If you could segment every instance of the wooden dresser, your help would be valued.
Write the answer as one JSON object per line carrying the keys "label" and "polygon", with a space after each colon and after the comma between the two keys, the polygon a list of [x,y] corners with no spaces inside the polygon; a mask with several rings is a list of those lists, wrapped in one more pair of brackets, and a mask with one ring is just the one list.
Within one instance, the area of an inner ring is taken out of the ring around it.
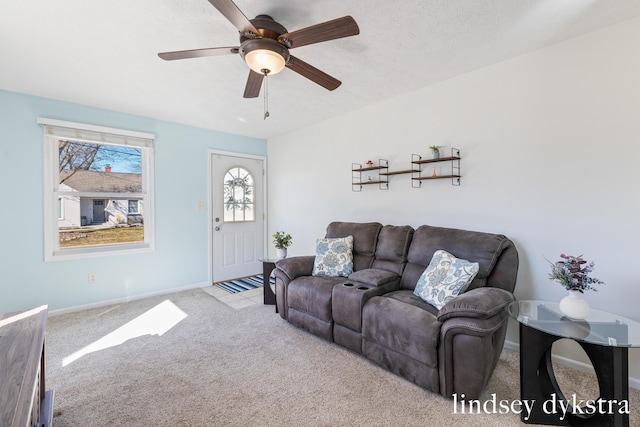
{"label": "wooden dresser", "polygon": [[0,314],[0,427],[31,427],[51,426],[53,411],[53,390],[46,391],[45,384],[45,329],[47,317],[47,306],[42,306],[34,309],[15,313]]}

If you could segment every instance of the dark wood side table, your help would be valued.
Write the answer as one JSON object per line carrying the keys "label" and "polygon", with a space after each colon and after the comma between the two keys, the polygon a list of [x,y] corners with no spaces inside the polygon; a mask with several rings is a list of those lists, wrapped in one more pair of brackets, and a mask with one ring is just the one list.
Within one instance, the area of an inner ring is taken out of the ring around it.
{"label": "dark wood side table", "polygon": [[278,314],[278,309],[275,294],[271,288],[270,283],[270,278],[271,274],[275,268],[275,264],[278,259],[264,258],[259,260],[263,263],[263,304],[268,305],[276,305],[275,310]]}
{"label": "dark wood side table", "polygon": [[[535,424],[583,426],[629,426],[629,415],[624,409],[630,410],[628,396],[628,348],[640,346],[640,323],[633,320],[602,311],[592,309],[588,318],[584,320],[572,320],[564,316],[559,309],[559,304],[555,302],[532,300],[515,301],[507,307],[508,314],[519,322],[520,330],[520,362],[521,400],[535,401],[531,414],[522,413],[521,418],[524,423]],[[551,355],[553,342],[565,338],[576,341],[583,349],[589,358],[595,371],[601,396],[593,402],[578,402],[578,408],[571,406],[574,400],[562,392],[554,375]],[[561,412],[545,411],[544,402],[554,398],[554,394],[556,399],[566,402],[570,405],[565,415]],[[625,409],[623,401],[628,405]],[[600,398],[604,404],[599,403]]]}

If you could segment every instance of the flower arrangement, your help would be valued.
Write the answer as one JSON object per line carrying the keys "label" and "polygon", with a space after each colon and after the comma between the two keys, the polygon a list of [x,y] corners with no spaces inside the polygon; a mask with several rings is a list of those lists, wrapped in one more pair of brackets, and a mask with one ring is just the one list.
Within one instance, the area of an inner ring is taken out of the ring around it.
{"label": "flower arrangement", "polygon": [[582,293],[588,290],[598,291],[593,285],[600,284],[606,284],[600,280],[589,275],[593,270],[594,266],[594,262],[588,262],[582,258],[582,255],[576,256],[561,254],[560,256],[561,260],[554,263],[550,262],[552,269],[549,278],[561,284],[568,290],[578,291]]}
{"label": "flower arrangement", "polygon": [[273,236],[274,240],[273,242],[275,245],[276,249],[285,249],[289,247],[292,243],[292,236],[282,231],[277,231]]}

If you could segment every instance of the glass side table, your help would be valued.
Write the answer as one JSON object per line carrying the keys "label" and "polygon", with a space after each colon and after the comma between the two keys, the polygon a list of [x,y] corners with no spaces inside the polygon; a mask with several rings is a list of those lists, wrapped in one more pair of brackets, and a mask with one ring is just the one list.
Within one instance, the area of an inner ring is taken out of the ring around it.
{"label": "glass side table", "polygon": [[280,259],[272,258],[263,258],[258,261],[261,261],[263,265],[263,304],[268,305],[276,305],[275,310],[278,314],[278,309],[275,294],[270,285],[270,278],[271,274],[275,268],[275,263]]}
{"label": "glass side table", "polygon": [[[535,300],[523,300],[511,303],[507,308],[509,315],[519,322],[520,334],[520,362],[521,400],[534,401],[532,414],[521,413],[521,419],[524,423],[554,425],[603,426],[629,426],[628,377],[628,348],[640,346],[640,322],[602,311],[592,309],[588,319],[577,321],[565,317],[559,309],[559,303]],[[582,407],[572,408],[573,400],[569,399],[562,393],[554,374],[551,357],[552,344],[563,337],[576,341],[583,349],[591,361],[597,377],[600,395],[594,402],[584,402]],[[568,403],[566,413],[546,410],[543,403],[553,398],[554,393],[557,399]]]}

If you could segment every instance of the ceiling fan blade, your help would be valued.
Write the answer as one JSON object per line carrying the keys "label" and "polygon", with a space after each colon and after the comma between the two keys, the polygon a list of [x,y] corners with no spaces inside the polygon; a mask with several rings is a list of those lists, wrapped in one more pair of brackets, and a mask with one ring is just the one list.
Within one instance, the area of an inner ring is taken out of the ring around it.
{"label": "ceiling fan blade", "polygon": [[252,70],[250,70],[243,97],[246,98],[255,98],[259,96],[260,91],[263,81],[264,75],[257,73]]}
{"label": "ceiling fan blade", "polygon": [[286,65],[286,67],[311,80],[321,86],[331,91],[336,89],[341,85],[340,81],[294,56],[290,56],[289,62]]}
{"label": "ceiling fan blade", "polygon": [[311,26],[278,36],[278,41],[286,45],[290,48],[295,48],[311,44],[352,36],[359,34],[359,28],[355,20],[350,15],[340,18]]}
{"label": "ceiling fan blade", "polygon": [[159,57],[165,60],[176,60],[194,58],[201,57],[216,56],[228,54],[236,54],[240,51],[238,47],[219,47],[217,48],[208,48],[188,50],[165,52],[158,53]]}
{"label": "ceiling fan blade", "polygon": [[210,3],[224,16],[236,27],[241,34],[243,34],[250,32],[258,36],[259,32],[232,0],[209,0]]}

